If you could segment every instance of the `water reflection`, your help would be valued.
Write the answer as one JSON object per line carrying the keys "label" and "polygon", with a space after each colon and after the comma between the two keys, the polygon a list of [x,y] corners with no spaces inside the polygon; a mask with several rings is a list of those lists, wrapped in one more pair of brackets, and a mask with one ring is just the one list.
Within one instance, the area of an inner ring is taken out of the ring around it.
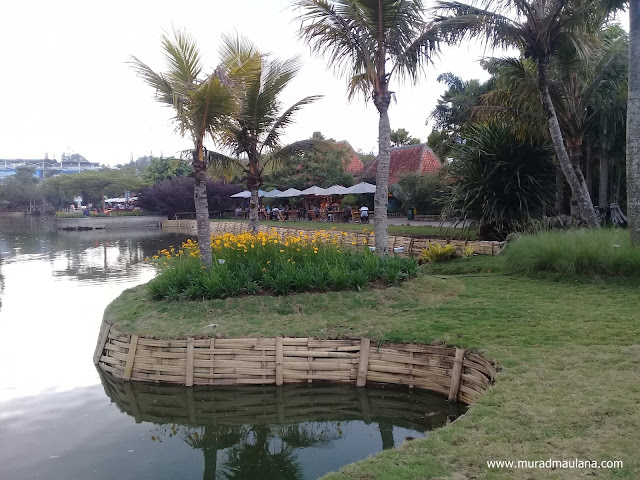
{"label": "water reflection", "polygon": [[448,403],[444,398],[423,392],[406,389],[375,387],[359,388],[349,385],[314,384],[310,385],[219,387],[185,387],[119,381],[110,375],[100,373],[106,394],[125,413],[135,419],[136,423],[151,422],[156,425],[151,432],[150,440],[159,444],[178,438],[194,449],[201,450],[204,458],[203,480],[256,478],[257,471],[261,479],[291,479],[314,478],[383,449],[395,447],[406,438],[423,436],[424,432],[444,425],[465,411],[462,405]]}
{"label": "water reflection", "polygon": [[[127,229],[72,232],[58,231],[54,217],[0,218],[0,337],[5,341],[0,351],[0,401],[21,396],[36,394],[47,389],[64,390],[100,382],[90,361],[105,307],[125,289],[151,280],[155,275],[155,269],[143,259],[172,244],[180,244],[187,236],[168,234],[157,229]],[[42,374],[43,365],[41,352],[55,352],[55,375]]]}

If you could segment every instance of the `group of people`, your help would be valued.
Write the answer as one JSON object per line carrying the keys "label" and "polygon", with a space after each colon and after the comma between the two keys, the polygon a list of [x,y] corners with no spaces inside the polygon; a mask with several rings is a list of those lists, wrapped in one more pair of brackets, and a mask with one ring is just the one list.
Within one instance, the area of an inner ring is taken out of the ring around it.
{"label": "group of people", "polygon": [[[321,218],[321,214],[326,212],[328,221],[331,222],[341,221],[345,224],[353,220],[353,211],[352,206],[348,205],[341,209],[339,204],[328,204],[325,208],[321,208],[317,205],[313,205],[311,208],[315,215],[315,218]],[[358,209],[360,213],[360,219],[362,223],[369,223],[369,210],[367,206],[363,206]],[[309,220],[314,218],[309,214]],[[341,220],[336,216],[341,215]]]}
{"label": "group of people", "polygon": [[[348,205],[341,209],[340,205],[336,203],[320,206],[317,204],[311,205],[306,215],[308,220],[320,219],[322,214],[327,213],[326,219],[330,222],[341,221],[345,223],[352,221],[353,215],[353,211],[352,206]],[[259,212],[260,217],[270,220],[278,220],[280,211],[288,217],[292,211],[297,214],[298,210],[291,209],[288,205],[271,207],[267,205],[260,205]],[[361,223],[369,223],[369,211],[368,207],[363,205],[358,209]],[[249,209],[238,205],[235,210],[235,218],[246,218],[248,214]],[[342,218],[335,218],[340,214]]]}

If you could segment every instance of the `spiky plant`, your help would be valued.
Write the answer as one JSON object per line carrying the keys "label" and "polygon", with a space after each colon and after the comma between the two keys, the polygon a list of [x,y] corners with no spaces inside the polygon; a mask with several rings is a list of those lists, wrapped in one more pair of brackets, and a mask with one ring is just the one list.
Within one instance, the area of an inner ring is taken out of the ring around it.
{"label": "spiky plant", "polygon": [[507,232],[515,221],[520,222],[530,218],[540,218],[553,200],[554,184],[554,169],[551,159],[551,150],[549,146],[534,140],[522,140],[516,136],[510,126],[504,123],[473,124],[464,131],[462,144],[458,146],[454,153],[454,159],[447,169],[453,182],[446,210],[459,210],[466,218],[478,221],[482,232],[493,230],[499,233]]}

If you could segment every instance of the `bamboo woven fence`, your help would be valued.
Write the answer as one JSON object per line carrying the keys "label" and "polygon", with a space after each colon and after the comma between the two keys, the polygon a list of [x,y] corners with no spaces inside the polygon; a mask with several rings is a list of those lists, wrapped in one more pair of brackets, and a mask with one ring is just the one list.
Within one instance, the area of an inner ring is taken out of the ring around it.
{"label": "bamboo woven fence", "polygon": [[[464,247],[471,246],[476,254],[496,255],[502,246],[502,242],[490,241],[479,241],[457,240],[437,238],[419,238],[399,236],[389,236],[389,250],[403,256],[418,256],[423,249],[427,248],[428,243],[453,244],[456,248],[456,255],[461,257]],[[374,232],[344,232],[347,234],[342,236],[342,232],[336,231],[336,237],[346,245],[369,246],[375,246]],[[211,222],[211,233],[215,235],[225,233],[237,234],[248,231],[248,224],[241,222]],[[162,222],[162,229],[178,231],[184,231],[196,234],[196,220],[166,220]],[[287,227],[274,227],[266,225],[259,225],[259,230],[266,232],[275,230],[281,236],[296,234],[302,231],[314,231]]]}
{"label": "bamboo woven fence", "polygon": [[319,340],[311,338],[191,338],[171,340],[160,340],[123,332],[103,321],[94,356],[94,363],[117,378],[130,381],[170,383],[186,385],[259,385],[324,381],[355,384],[362,387],[368,382],[406,385],[447,395],[450,400],[470,404],[477,400],[493,381],[496,373],[494,366],[481,356],[461,349],[447,347],[407,344],[371,344],[370,339],[352,340]]}
{"label": "bamboo woven fence", "polygon": [[411,393],[390,389],[360,389],[344,385],[322,384],[309,388],[305,385],[291,385],[284,389],[273,386],[258,386],[243,388],[219,386],[214,388],[187,388],[175,385],[159,385],[137,382],[125,382],[102,372],[101,377],[105,393],[122,411],[135,418],[136,422],[164,423],[195,426],[202,425],[266,425],[316,421],[341,421],[353,419],[361,419],[368,423],[392,417],[396,425],[421,431],[445,424],[448,418],[456,418],[466,410],[458,404],[452,403],[443,406],[443,400],[418,390]]}

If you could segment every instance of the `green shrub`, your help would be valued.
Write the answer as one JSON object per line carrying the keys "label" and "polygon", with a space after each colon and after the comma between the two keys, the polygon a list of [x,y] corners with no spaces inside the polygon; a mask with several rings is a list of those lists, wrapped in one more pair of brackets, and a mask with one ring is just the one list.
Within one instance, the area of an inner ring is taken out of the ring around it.
{"label": "green shrub", "polygon": [[501,232],[512,231],[514,223],[526,221],[530,218],[541,218],[544,213],[553,203],[555,190],[555,170],[551,160],[552,152],[549,146],[532,139],[519,139],[508,124],[501,122],[495,122],[487,124],[476,124],[468,126],[463,133],[463,142],[455,148],[453,161],[447,168],[453,181],[445,212],[460,212],[464,217],[478,221],[482,236],[484,231],[492,231],[481,227],[491,226]]}
{"label": "green shrub", "polygon": [[200,263],[197,244],[189,239],[178,249],[170,247],[159,252],[152,261],[159,265],[161,272],[150,284],[149,289],[152,298],[172,300],[191,299],[215,299],[247,294],[256,294],[264,290],[279,295],[286,295],[292,292],[361,289],[369,282],[382,278],[391,286],[417,274],[417,262],[412,259],[400,257],[379,258],[368,249],[357,250],[353,245],[344,245],[341,232],[309,234],[303,232],[283,239],[274,234],[240,234],[235,236],[227,234],[212,239],[214,262],[211,268],[205,270]]}
{"label": "green shrub", "polygon": [[563,274],[575,274],[621,276],[640,276],[640,250],[631,247],[628,231],[611,229],[593,230],[550,231],[523,236],[509,244],[505,252],[505,261],[508,269],[528,273],[548,271]]}

